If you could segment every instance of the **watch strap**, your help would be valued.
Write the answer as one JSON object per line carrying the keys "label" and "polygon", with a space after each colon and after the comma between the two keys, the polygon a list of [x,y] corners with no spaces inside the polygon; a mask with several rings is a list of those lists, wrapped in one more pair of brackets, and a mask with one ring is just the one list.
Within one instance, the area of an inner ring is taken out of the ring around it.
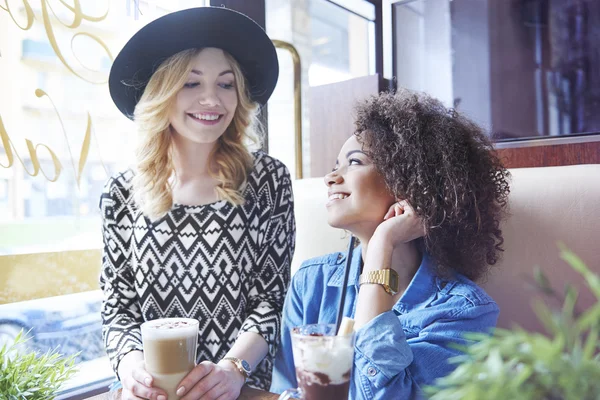
{"label": "watch strap", "polygon": [[387,268],[387,269],[378,270],[365,272],[360,275],[359,282],[359,286],[363,284],[380,284],[388,294],[393,295],[397,293],[399,284],[398,280],[398,276],[395,270]]}
{"label": "watch strap", "polygon": [[251,372],[251,370],[248,362],[242,359],[235,357],[225,357],[221,360],[229,361],[232,362],[244,377],[246,382],[247,381]]}

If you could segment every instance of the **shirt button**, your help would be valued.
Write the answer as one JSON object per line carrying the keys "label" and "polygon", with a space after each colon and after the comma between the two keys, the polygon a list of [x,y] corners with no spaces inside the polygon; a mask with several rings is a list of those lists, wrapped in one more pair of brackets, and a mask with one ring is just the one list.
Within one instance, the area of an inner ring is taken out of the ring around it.
{"label": "shirt button", "polygon": [[367,371],[367,374],[371,377],[375,376],[377,373],[376,369],[372,367],[369,367]]}

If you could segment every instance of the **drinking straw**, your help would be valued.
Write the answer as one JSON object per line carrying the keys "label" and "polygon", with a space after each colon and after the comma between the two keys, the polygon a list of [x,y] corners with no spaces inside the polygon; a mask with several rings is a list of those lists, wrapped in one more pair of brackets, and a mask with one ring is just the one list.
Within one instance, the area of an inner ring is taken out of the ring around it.
{"label": "drinking straw", "polygon": [[349,335],[353,332],[354,328],[355,321],[351,318],[344,316],[341,323],[339,330],[337,332],[337,336],[345,336]]}
{"label": "drinking straw", "polygon": [[345,301],[348,279],[352,261],[353,249],[354,249],[355,237],[351,236],[348,248],[348,253],[345,266],[344,277],[342,287],[342,291],[340,301],[338,307],[338,311],[336,323],[336,328],[335,332],[339,332],[340,325],[342,320]]}

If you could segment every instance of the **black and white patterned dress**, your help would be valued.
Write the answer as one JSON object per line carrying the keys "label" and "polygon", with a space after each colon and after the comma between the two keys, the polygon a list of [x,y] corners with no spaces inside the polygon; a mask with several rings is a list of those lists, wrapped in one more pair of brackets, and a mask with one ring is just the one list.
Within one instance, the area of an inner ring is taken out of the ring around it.
{"label": "black and white patterned dress", "polygon": [[200,323],[197,361],[218,362],[232,346],[240,332],[256,332],[265,339],[269,347],[268,355],[255,369],[249,380],[250,385],[269,390],[273,360],[280,335],[281,313],[290,275],[290,267],[295,241],[295,225],[290,174],[283,163],[261,152],[253,153],[255,163],[244,192],[245,204],[237,206],[223,200],[200,206],[174,205],[165,217],[152,223],[134,206],[131,185],[133,174],[130,170],[112,177],[107,183],[100,200],[103,223],[104,247],[100,285],[105,294],[102,309],[104,343],[115,372],[121,357],[133,350],[142,350],[140,323],[162,317],[186,317],[198,319]]}

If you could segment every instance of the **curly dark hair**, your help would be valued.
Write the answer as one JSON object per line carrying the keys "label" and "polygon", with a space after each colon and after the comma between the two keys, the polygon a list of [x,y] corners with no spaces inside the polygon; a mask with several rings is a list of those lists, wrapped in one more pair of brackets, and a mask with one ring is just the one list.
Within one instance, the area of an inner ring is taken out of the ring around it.
{"label": "curly dark hair", "polygon": [[499,223],[507,216],[510,174],[501,162],[483,129],[460,113],[446,107],[439,101],[425,94],[402,90],[395,93],[384,93],[370,98],[357,106],[356,135],[394,196],[408,201],[425,223],[426,234],[422,241],[423,246],[436,262],[437,273],[442,276],[458,272],[473,280],[481,279],[501,257],[503,238]]}

